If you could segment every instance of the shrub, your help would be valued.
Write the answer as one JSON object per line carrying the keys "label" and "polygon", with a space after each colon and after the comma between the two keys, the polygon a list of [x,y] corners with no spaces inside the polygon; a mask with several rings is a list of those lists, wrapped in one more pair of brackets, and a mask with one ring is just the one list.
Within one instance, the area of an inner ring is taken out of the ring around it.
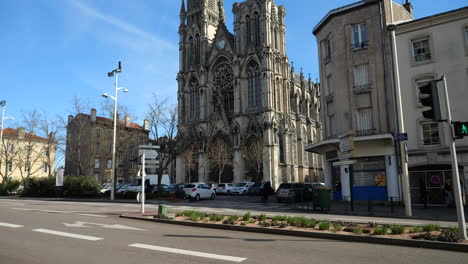
{"label": "shrub", "polygon": [[248,222],[252,224],[256,222],[256,220],[254,219],[250,219]]}
{"label": "shrub", "polygon": [[423,226],[423,231],[428,232],[436,231],[440,231],[441,229],[439,225],[435,224],[428,224]]}
{"label": "shrub", "polygon": [[64,195],[68,197],[90,197],[97,196],[99,189],[99,185],[94,178],[88,177],[84,177],[68,176],[64,178],[63,189]]}
{"label": "shrub", "polygon": [[388,228],[386,227],[375,227],[374,230],[374,235],[386,235],[388,231]]}
{"label": "shrub", "polygon": [[335,223],[333,226],[333,232],[335,233],[341,231],[343,227],[341,224]]}
{"label": "shrub", "polygon": [[363,233],[363,229],[360,227],[356,227],[358,228],[353,229],[353,233],[356,235],[362,235]]}
{"label": "shrub", "polygon": [[17,192],[17,191],[21,184],[21,182],[17,180],[6,180],[4,184],[0,184],[0,196],[8,195],[13,193]]}
{"label": "shrub", "polygon": [[271,224],[267,222],[263,222],[259,224],[262,226],[260,227],[270,227],[271,225]]}
{"label": "shrub", "polygon": [[448,228],[450,229],[445,229],[441,231],[441,233],[437,236],[437,240],[439,241],[446,242],[460,242],[462,239],[458,231],[458,228]]}
{"label": "shrub", "polygon": [[182,212],[177,212],[175,216],[177,217],[184,216],[184,213]]}
{"label": "shrub", "polygon": [[239,218],[239,216],[229,216],[229,219],[233,221],[237,221]]}
{"label": "shrub", "polygon": [[419,239],[430,240],[434,241],[437,240],[437,235],[434,235],[430,233],[423,233],[425,234],[420,234],[412,236],[413,239]]}
{"label": "shrub", "polygon": [[330,228],[330,222],[328,221],[322,221],[324,222],[320,222],[319,225],[319,230],[329,230]]}
{"label": "shrub", "polygon": [[373,222],[369,222],[368,224],[370,228],[371,227],[372,228],[377,227],[377,223]]}
{"label": "shrub", "polygon": [[205,213],[197,212],[193,212],[189,217],[190,220],[192,221],[196,221],[203,220],[207,215]]}
{"label": "shrub", "polygon": [[448,227],[448,229],[454,232],[459,232],[459,231],[458,227],[454,226],[450,226],[452,227]]}
{"label": "shrub", "polygon": [[265,214],[261,214],[258,218],[259,221],[264,222],[266,219],[266,215]]}
{"label": "shrub", "polygon": [[223,215],[213,214],[211,215],[209,215],[210,221],[214,221],[218,222],[223,220],[224,218],[224,216]]}
{"label": "shrub", "polygon": [[32,177],[24,180],[24,189],[23,194],[24,196],[35,197],[55,197],[55,185],[56,181],[54,177],[40,178]]}
{"label": "shrub", "polygon": [[417,227],[413,227],[410,232],[413,233],[419,233],[423,231],[423,228],[419,226],[415,226]]}
{"label": "shrub", "polygon": [[248,213],[245,213],[243,217],[243,221],[249,221],[251,217],[251,213],[250,212],[246,212]]}
{"label": "shrub", "polygon": [[305,218],[307,219],[303,219],[302,225],[305,227],[310,227],[315,228],[316,224],[316,221],[313,219],[309,219]]}
{"label": "shrub", "polygon": [[274,216],[272,219],[272,221],[279,222],[286,221],[287,219],[287,217],[285,216]]}
{"label": "shrub", "polygon": [[402,225],[391,225],[390,230],[391,228],[392,234],[403,234],[405,231],[405,227]]}

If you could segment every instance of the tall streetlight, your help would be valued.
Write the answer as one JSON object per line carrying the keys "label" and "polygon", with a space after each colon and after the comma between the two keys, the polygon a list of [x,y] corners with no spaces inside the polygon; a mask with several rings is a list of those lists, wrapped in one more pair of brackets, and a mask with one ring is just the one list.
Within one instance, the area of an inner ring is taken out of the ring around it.
{"label": "tall streetlight", "polygon": [[[396,34],[395,32],[398,27],[394,24],[388,24],[387,29],[390,33],[392,52],[394,80],[394,86],[395,92],[397,113],[398,125],[398,133],[404,133],[405,130],[404,126],[403,111],[402,103],[400,82],[398,62],[398,56],[396,44]],[[412,216],[411,200],[410,191],[409,175],[408,168],[408,161],[407,146],[405,141],[399,141],[400,147],[401,171],[402,186],[403,192],[403,197],[405,208],[405,216]]]}
{"label": "tall streetlight", "polygon": [[[109,97],[114,100],[114,115],[113,136],[112,159],[112,171],[111,175],[112,179],[111,186],[111,200],[115,200],[115,191],[116,181],[115,183],[116,175],[116,169],[115,171],[116,163],[115,157],[116,153],[116,139],[117,117],[117,113],[118,95],[118,91],[122,89],[123,89],[123,87],[118,88],[118,76],[122,71],[122,66],[120,61],[119,60],[118,67],[118,68],[108,73],[108,77],[113,77],[115,74],[115,96],[109,95],[111,94],[106,93],[102,95],[105,98],[109,98]],[[124,89],[123,92],[128,92],[128,90]]]}
{"label": "tall streetlight", "polygon": [[[14,120],[14,118],[12,117],[5,117],[6,102],[7,101],[4,100],[0,101],[0,105],[2,108],[1,124],[0,129],[0,166],[1,164],[3,152],[3,134],[4,124],[4,120],[9,119]],[[1,165],[0,167],[1,169]]]}

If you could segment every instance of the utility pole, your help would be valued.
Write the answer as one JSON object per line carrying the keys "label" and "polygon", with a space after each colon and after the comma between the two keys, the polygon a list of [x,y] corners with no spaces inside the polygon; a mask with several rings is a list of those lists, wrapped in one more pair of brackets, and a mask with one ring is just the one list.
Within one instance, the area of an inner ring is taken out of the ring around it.
{"label": "utility pole", "polygon": [[464,212],[461,189],[459,174],[457,156],[456,151],[455,138],[455,133],[454,129],[452,125],[452,118],[450,108],[450,103],[448,94],[448,90],[446,82],[446,77],[442,76],[441,80],[437,81],[443,81],[445,94],[446,104],[447,117],[448,117],[447,121],[445,122],[452,134],[450,145],[450,151],[452,163],[452,180],[454,188],[454,198],[456,205],[458,222],[459,234],[463,240],[467,240],[467,236],[465,219]]}
{"label": "utility pole", "polygon": [[145,170],[146,156],[144,152],[142,155],[142,166],[141,171],[142,169],[141,176],[142,183],[141,186],[141,195],[140,199],[141,201],[141,213],[144,214],[145,212],[145,178],[146,174]]}

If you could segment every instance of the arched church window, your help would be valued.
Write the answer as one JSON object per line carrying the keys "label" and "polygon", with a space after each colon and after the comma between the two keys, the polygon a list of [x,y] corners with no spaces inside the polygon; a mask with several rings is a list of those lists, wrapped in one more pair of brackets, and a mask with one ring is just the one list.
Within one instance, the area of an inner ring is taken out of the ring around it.
{"label": "arched church window", "polygon": [[189,85],[190,92],[189,109],[190,109],[189,114],[190,119],[194,119],[199,118],[200,112],[200,102],[199,85],[198,81],[196,79],[192,79]]}
{"label": "arched church window", "polygon": [[278,40],[278,31],[276,28],[274,31],[274,41],[275,49],[279,49]]}
{"label": "arched church window", "polygon": [[279,133],[278,134],[279,153],[279,161],[282,165],[283,164],[285,163],[284,148],[284,141],[283,134]]}
{"label": "arched church window", "polygon": [[260,71],[257,63],[253,62],[249,64],[247,73],[248,81],[248,103],[249,107],[260,107],[261,105],[261,96],[260,75]]}
{"label": "arched church window", "polygon": [[200,38],[200,37],[197,33],[196,38],[196,45],[195,50],[196,48],[195,55],[195,64],[200,64],[201,55]]}
{"label": "arched church window", "polygon": [[200,0],[192,0],[191,3],[192,3],[191,8],[196,8],[200,7]]}
{"label": "arched church window", "polygon": [[213,10],[215,10],[215,7],[214,0],[208,0],[208,7],[212,9]]}
{"label": "arched church window", "polygon": [[254,14],[254,36],[255,46],[259,46],[260,44],[260,18],[258,13],[256,11]]}
{"label": "arched church window", "polygon": [[233,75],[233,71],[230,66],[226,64],[222,64],[214,71],[213,78],[213,83],[216,90],[220,93],[222,97],[222,101],[224,109],[227,114],[234,112],[234,102]]}
{"label": "arched church window", "polygon": [[251,40],[252,30],[251,25],[251,21],[250,16],[247,15],[246,18],[246,41],[247,47],[250,47],[252,43]]}

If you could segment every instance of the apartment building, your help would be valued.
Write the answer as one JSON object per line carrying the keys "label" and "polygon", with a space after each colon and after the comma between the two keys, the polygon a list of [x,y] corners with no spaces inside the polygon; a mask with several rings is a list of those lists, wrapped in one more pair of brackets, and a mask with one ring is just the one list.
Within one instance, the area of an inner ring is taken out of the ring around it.
{"label": "apartment building", "polygon": [[397,150],[393,135],[396,131],[395,108],[392,77],[392,68],[391,45],[386,25],[395,21],[412,20],[412,5],[407,1],[403,6],[388,0],[364,0],[332,10],[325,16],[313,30],[313,34],[316,36],[319,49],[319,61],[322,89],[320,98],[322,109],[321,114],[323,122],[323,141],[305,147],[307,151],[322,154],[324,161],[324,173],[326,186],[333,187],[333,199],[378,200],[400,199],[397,159]]}
{"label": "apartment building", "polygon": [[[409,136],[408,144],[411,193],[413,203],[421,203],[425,200],[431,204],[445,204],[444,198],[443,185],[452,174],[451,158],[449,148],[452,138],[452,132],[446,124],[434,122],[423,118],[422,114],[423,108],[419,99],[419,86],[424,85],[431,81],[446,77],[453,121],[468,121],[468,109],[465,104],[468,97],[468,7],[463,8],[411,21],[401,21],[397,24],[396,37],[404,114],[404,124]],[[463,183],[468,182],[468,139],[456,140],[460,177]],[[440,82],[439,87],[440,102],[445,103],[444,85]],[[444,119],[446,118],[445,104],[442,104],[442,111]],[[465,191],[468,191],[467,184],[463,184]]]}
{"label": "apartment building", "polygon": [[47,177],[54,174],[54,167],[56,144],[53,133],[46,138],[38,136],[32,131],[29,133],[26,132],[25,128],[21,127],[17,129],[7,128],[3,130],[2,146],[0,154],[0,174],[3,179],[8,179],[23,180],[32,177]]}
{"label": "apartment building", "polygon": [[[65,175],[74,175],[94,177],[99,183],[111,182],[112,164],[113,124],[112,119],[96,116],[96,109],[92,109],[90,115],[81,113],[75,116],[68,116],[67,136],[65,170]],[[116,166],[117,182],[129,182],[138,174],[138,151],[139,145],[144,145],[148,144],[149,138],[149,122],[145,120],[143,126],[131,122],[130,116],[125,116],[124,121],[117,122],[116,161]]]}

